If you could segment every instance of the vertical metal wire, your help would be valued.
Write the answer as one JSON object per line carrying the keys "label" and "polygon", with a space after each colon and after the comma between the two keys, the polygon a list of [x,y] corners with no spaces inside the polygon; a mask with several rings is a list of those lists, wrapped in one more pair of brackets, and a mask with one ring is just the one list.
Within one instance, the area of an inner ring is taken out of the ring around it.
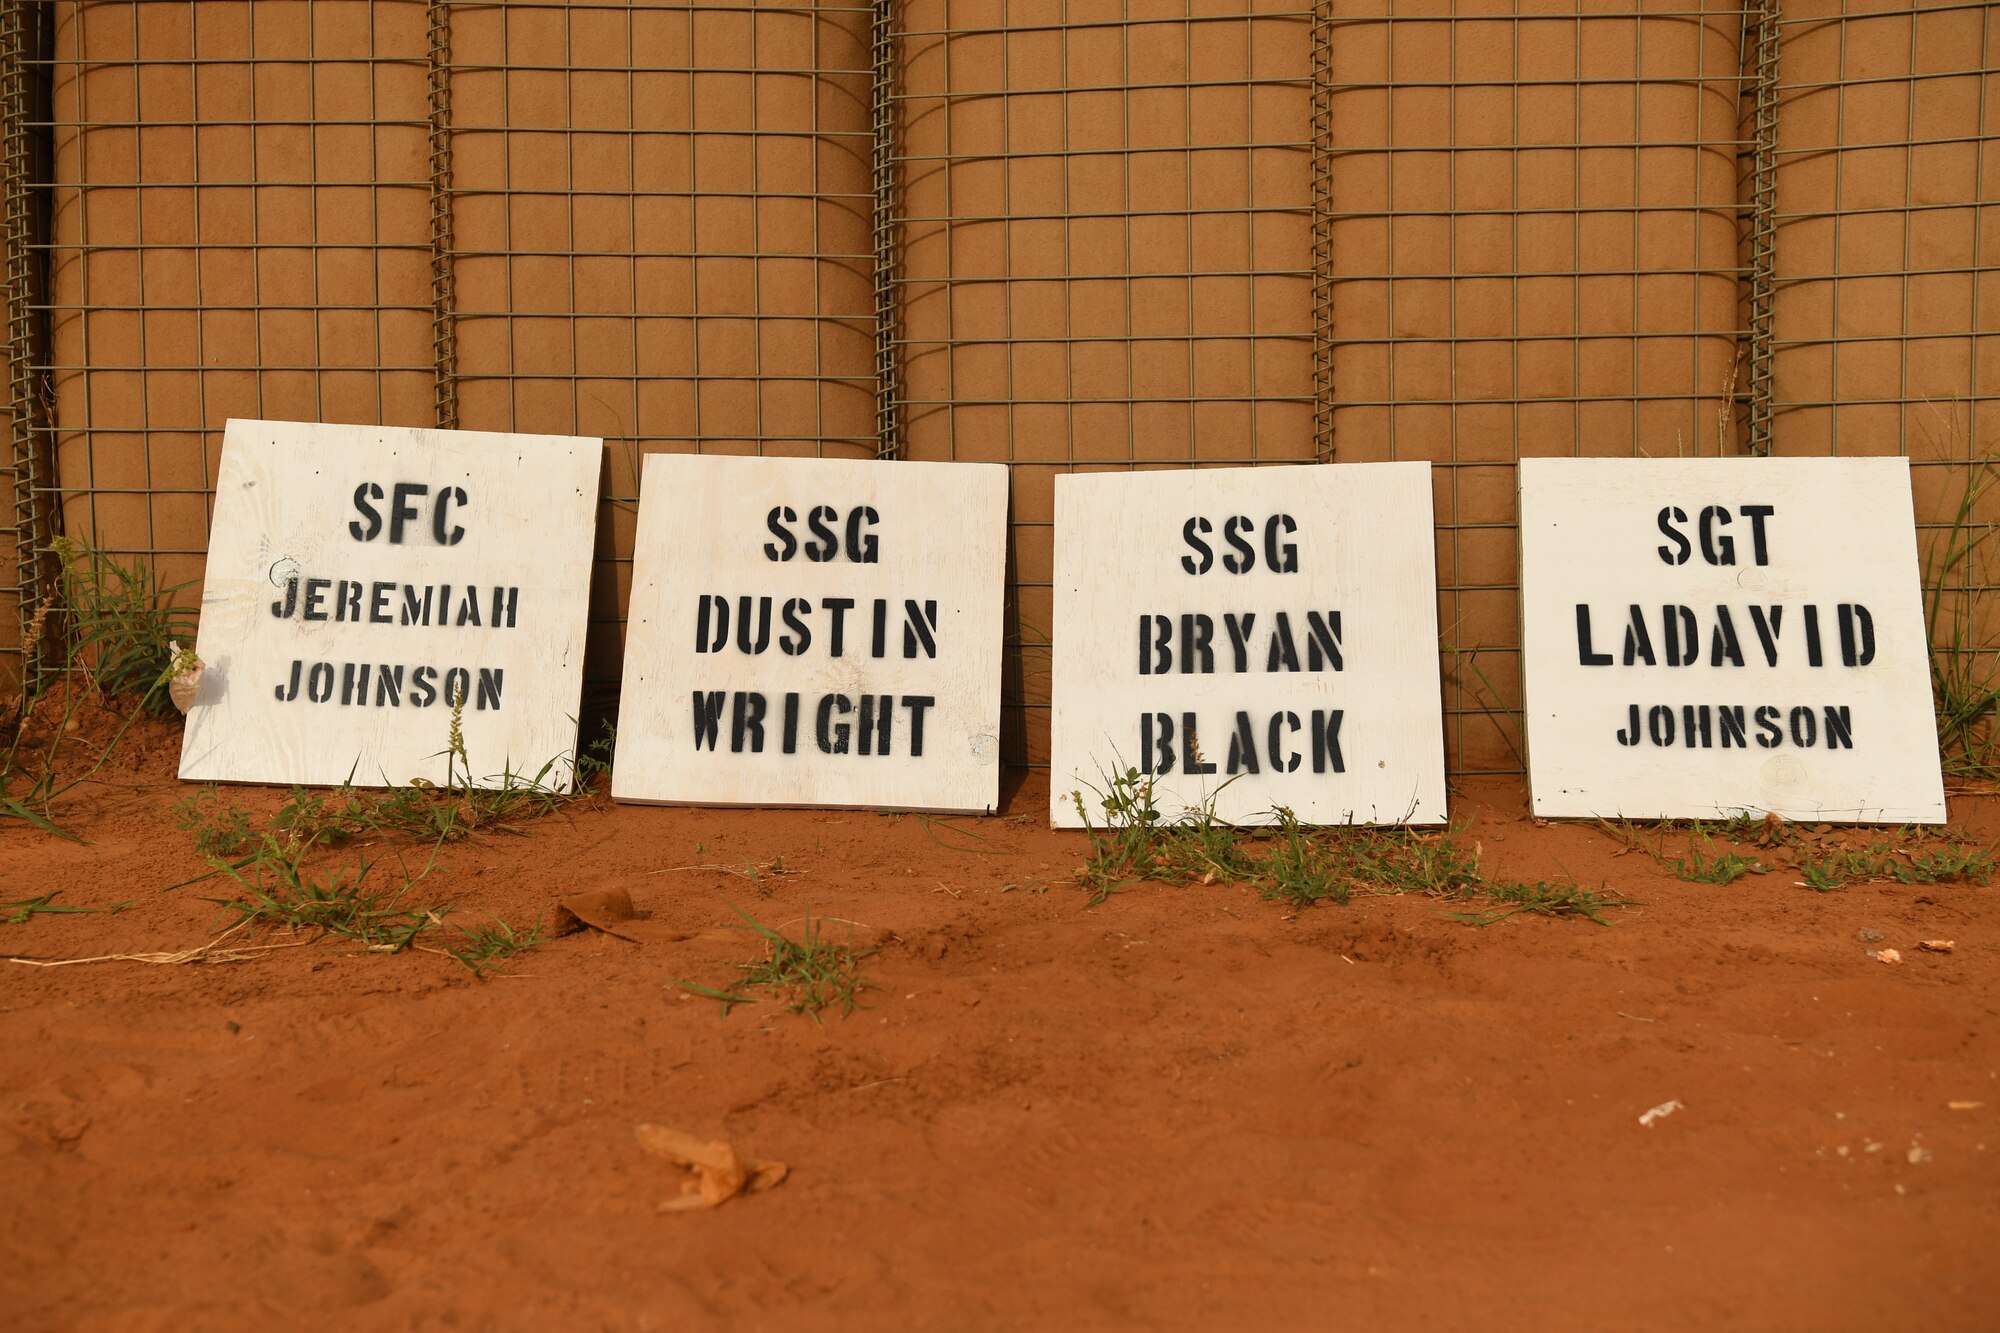
{"label": "vertical metal wire", "polygon": [[1749,16],[1753,111],[1748,273],[1748,452],[1762,456],[1771,453],[1772,440],[1776,211],[1776,172],[1779,120],[1778,114],[1779,0],[1754,0]]}
{"label": "vertical metal wire", "polygon": [[1315,0],[1311,27],[1312,53],[1313,289],[1314,454],[1322,462],[1335,459],[1335,333],[1333,299],[1334,286],[1333,95],[1333,0]]}
{"label": "vertical metal wire", "polygon": [[902,383],[898,280],[899,271],[898,186],[900,174],[897,116],[898,72],[896,25],[898,9],[896,0],[874,0],[871,34],[873,77],[871,95],[874,289],[877,456],[887,459],[899,458],[903,453]]}
{"label": "vertical metal wire", "polygon": [[428,177],[431,194],[430,225],[430,267],[432,315],[432,347],[435,370],[435,425],[444,430],[458,427],[456,326],[454,320],[455,295],[450,114],[450,35],[451,5],[443,0],[427,0],[429,122],[428,127]]}
{"label": "vertical metal wire", "polygon": [[39,14],[27,0],[8,0],[0,6],[0,251],[0,283],[4,283],[7,392],[10,526],[0,529],[0,541],[11,542],[15,572],[13,594],[22,682],[32,682],[40,672],[46,598],[41,549],[49,533],[41,476],[45,405],[35,364],[38,358],[39,269],[35,259],[33,116],[30,64]]}

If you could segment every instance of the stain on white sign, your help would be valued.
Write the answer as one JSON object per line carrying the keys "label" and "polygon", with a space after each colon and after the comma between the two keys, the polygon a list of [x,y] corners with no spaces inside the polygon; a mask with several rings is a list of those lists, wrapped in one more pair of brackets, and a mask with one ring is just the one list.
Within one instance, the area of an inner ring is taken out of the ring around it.
{"label": "stain on white sign", "polygon": [[[197,651],[207,666],[186,720],[180,776],[188,780],[378,786],[444,780],[452,762],[459,780],[494,786],[509,778],[567,788],[572,776],[601,441],[580,438],[231,419],[226,425],[204,581]],[[454,703],[461,722],[463,757],[449,757]]]}
{"label": "stain on white sign", "polygon": [[618,800],[720,805],[847,806],[986,812],[997,803],[1007,475],[999,465],[660,455],[647,459],[642,484],[613,789]]}
{"label": "stain on white sign", "polygon": [[1945,809],[1933,711],[1908,462],[1901,458],[1526,459],[1520,465],[1526,713],[1531,783],[1536,814],[1567,817],[1706,818],[1773,812],[1792,819],[1856,822],[1942,822]]}
{"label": "stain on white sign", "polygon": [[1436,823],[1446,818],[1430,474],[1424,462],[1158,471],[1057,477],[1051,820],[1060,827],[1105,823],[1113,776],[1139,770],[1163,819],[1213,802],[1217,817],[1234,824],[1270,823],[1282,807],[1308,823]]}

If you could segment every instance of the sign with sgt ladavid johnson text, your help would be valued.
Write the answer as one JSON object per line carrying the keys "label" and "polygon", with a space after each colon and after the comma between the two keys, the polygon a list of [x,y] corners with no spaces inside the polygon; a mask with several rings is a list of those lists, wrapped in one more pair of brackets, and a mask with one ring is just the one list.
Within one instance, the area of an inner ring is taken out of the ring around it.
{"label": "sign with sgt ladavid johnson text", "polygon": [[1111,776],[1135,769],[1151,776],[1152,805],[1167,820],[1212,799],[1217,817],[1234,824],[1270,823],[1282,807],[1309,823],[1436,823],[1446,819],[1430,475],[1427,463],[1381,463],[1107,473],[1056,478],[1051,818],[1060,828],[1105,822]]}
{"label": "sign with sgt ladavid johnson text", "polygon": [[1528,756],[1534,810],[1543,816],[1681,818],[1772,812],[1792,819],[1862,822],[1942,822],[1945,816],[1907,459],[1899,458],[1525,459],[1520,465],[1524,671]]}
{"label": "sign with sgt ladavid johnson text", "polygon": [[1007,475],[1000,465],[659,455],[644,464],[612,794],[622,800],[728,805],[871,806],[966,812],[990,812],[999,797],[999,710]]}
{"label": "sign with sgt ladavid johnson text", "polygon": [[496,786],[508,776],[564,788],[571,784],[601,440],[580,438],[231,419],[227,424],[217,480],[197,643],[205,669],[184,726],[182,779],[367,786],[446,781],[455,703],[464,742],[456,779]]}

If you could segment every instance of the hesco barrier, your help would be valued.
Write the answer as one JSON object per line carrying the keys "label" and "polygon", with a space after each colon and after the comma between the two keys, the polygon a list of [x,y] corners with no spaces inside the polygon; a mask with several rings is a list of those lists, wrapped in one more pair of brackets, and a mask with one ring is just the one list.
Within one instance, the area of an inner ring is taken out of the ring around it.
{"label": "hesco barrier", "polygon": [[[609,440],[587,675],[594,708],[615,703],[639,457],[659,450],[1007,461],[1014,475],[1005,699],[1008,760],[1046,758],[1052,479],[1063,470],[1411,458],[1434,462],[1449,755],[1456,772],[1518,768],[1519,637],[1512,464],[1521,456],[1907,452],[1917,463],[1919,521],[1946,525],[2000,435],[2000,104],[2000,27],[1987,3],[1361,3],[1357,0],[885,0],[857,6],[319,0],[0,0],[0,243],[4,243],[10,503],[0,515],[0,651],[13,655],[50,591],[45,561],[16,559],[60,529],[153,564],[165,584],[199,577],[220,428],[229,415],[589,433]],[[1971,561],[1942,572],[1947,620],[1991,589]]]}

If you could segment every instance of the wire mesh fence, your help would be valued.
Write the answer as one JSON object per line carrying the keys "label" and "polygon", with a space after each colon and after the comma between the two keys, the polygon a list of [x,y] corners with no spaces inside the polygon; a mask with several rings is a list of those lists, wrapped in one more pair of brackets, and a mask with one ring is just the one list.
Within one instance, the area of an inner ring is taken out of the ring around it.
{"label": "wire mesh fence", "polygon": [[[155,564],[162,583],[199,576],[221,424],[231,415],[586,433],[609,440],[587,667],[594,704],[609,706],[618,671],[640,458],[660,450],[1001,461],[1012,469],[1005,757],[1033,764],[1046,756],[1053,478],[1064,471],[1394,458],[1433,462],[1449,752],[1456,772],[1518,769],[1519,643],[1513,464],[1520,456],[1907,451],[1917,462],[1919,519],[1942,525],[2000,428],[1991,400],[2000,366],[1994,17],[1983,2],[1857,6],[1832,0],[1452,0],[890,0],[823,6],[562,0],[0,0],[11,428],[0,565],[44,522]],[[0,617],[18,633],[40,585],[0,567]],[[1989,589],[1968,564],[1951,575],[1962,605]]]}
{"label": "wire mesh fence", "polygon": [[1775,231],[1774,452],[1908,455],[1911,460],[1933,638],[1953,650],[1954,663],[1938,680],[1941,712],[1959,708],[1958,681],[1987,679],[2000,663],[2000,633],[1987,598],[1999,584],[1983,537],[2000,518],[2000,496],[1987,491],[2000,434],[2000,100],[2000,20],[1987,3],[1842,5],[1830,0],[1789,0],[1780,16]]}
{"label": "wire mesh fence", "polygon": [[1003,694],[1003,753],[1015,763],[1047,757],[1054,476],[1078,469],[1311,461],[1313,457],[1311,10],[1256,1],[1218,6],[1185,0],[1149,5],[912,0],[902,10],[897,162],[902,178],[898,295],[908,457],[1008,463],[1012,478],[1007,672]]}
{"label": "wire mesh fence", "polygon": [[51,5],[46,120],[50,173],[34,185],[46,197],[47,358],[29,369],[50,393],[47,501],[60,527],[115,554],[146,560],[163,586],[200,577],[222,424],[231,416],[422,424],[430,419],[424,92],[424,8],[420,3],[194,3]]}
{"label": "wire mesh fence", "polygon": [[1420,8],[1337,0],[1331,11],[1333,400],[1337,459],[1425,459],[1435,466],[1448,752],[1455,772],[1519,768],[1520,639],[1514,464],[1520,456],[1718,454],[1738,451],[1741,37],[1748,14],[1737,4],[1525,6],[1471,2]]}
{"label": "wire mesh fence", "polygon": [[861,5],[581,4],[524,2],[449,6],[449,179],[438,184],[449,200],[457,425],[465,428],[602,435],[609,445],[586,664],[590,705],[605,708],[617,686],[642,455],[654,451],[872,456],[876,438],[871,7]]}
{"label": "wire mesh fence", "polygon": [[2000,27],[1991,4],[1881,5],[1856,14],[1830,0],[1791,0],[1781,17],[1777,229],[1776,449],[1780,452],[1907,453],[1919,464],[1988,453],[2000,442],[2000,413],[1981,404],[2000,391],[2000,277],[1992,270],[2000,234],[2000,126]]}

